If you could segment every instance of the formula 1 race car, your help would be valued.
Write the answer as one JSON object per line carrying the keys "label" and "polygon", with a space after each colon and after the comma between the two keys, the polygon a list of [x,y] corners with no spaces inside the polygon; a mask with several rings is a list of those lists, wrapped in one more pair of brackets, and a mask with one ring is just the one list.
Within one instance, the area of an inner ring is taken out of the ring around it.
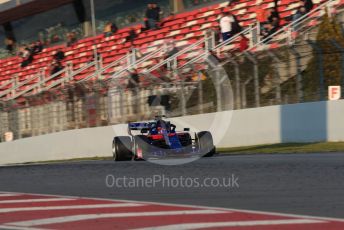
{"label": "formula 1 race car", "polygon": [[[113,152],[113,159],[116,161],[143,160],[150,159],[160,159],[196,156],[211,157],[216,153],[216,149],[213,143],[213,139],[211,133],[207,131],[204,131],[193,134],[194,138],[193,139],[189,128],[186,128],[182,131],[176,131],[176,126],[168,121],[164,120],[160,117],[158,117],[154,120],[149,122],[144,122],[128,123],[128,130],[129,136],[118,136],[114,137],[112,146]],[[139,134],[132,134],[136,131]]]}

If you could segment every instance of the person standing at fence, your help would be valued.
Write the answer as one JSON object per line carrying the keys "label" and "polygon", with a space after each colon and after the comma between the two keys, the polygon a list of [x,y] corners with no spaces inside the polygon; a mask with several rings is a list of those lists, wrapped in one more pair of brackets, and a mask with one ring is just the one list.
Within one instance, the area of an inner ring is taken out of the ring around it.
{"label": "person standing at fence", "polygon": [[222,36],[222,40],[225,41],[231,38],[232,34],[232,24],[234,21],[234,19],[232,15],[228,12],[224,12],[220,20],[220,27]]}

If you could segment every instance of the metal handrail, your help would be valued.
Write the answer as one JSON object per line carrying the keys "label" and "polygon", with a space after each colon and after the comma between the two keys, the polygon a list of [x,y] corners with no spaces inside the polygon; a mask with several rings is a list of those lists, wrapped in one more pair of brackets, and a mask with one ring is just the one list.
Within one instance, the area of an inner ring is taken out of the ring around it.
{"label": "metal handrail", "polygon": [[170,57],[164,60],[164,61],[157,64],[149,69],[145,71],[146,73],[151,72],[170,62],[172,61],[179,56],[186,53],[195,47],[196,47],[207,41],[208,38],[204,38],[195,43],[190,46],[189,46]]}
{"label": "metal handrail", "polygon": [[16,90],[22,86],[38,78],[39,78],[41,73],[38,73],[36,74],[30,78],[25,79],[25,80],[20,82],[12,87],[0,93],[0,97],[2,97],[9,93],[10,93],[15,90]]}
{"label": "metal handrail", "polygon": [[139,65],[150,59],[154,57],[160,52],[166,48],[163,45],[162,47],[154,51],[153,51],[137,61],[135,63],[131,64],[125,68],[117,72],[111,76],[111,78],[115,78],[122,74],[122,73],[126,72],[131,69],[138,65]]}
{"label": "metal handrail", "polygon": [[[312,14],[322,8],[326,7],[331,3],[336,1],[334,0],[330,0],[320,5],[301,17],[289,24],[283,27],[279,30],[249,48],[249,50],[252,50],[268,41],[275,36],[282,32],[285,32],[286,29],[289,28],[295,27],[303,22],[303,20],[307,18]],[[243,34],[250,33],[256,28],[254,27],[250,28],[248,28],[243,31],[230,39],[217,45],[213,50],[214,51],[223,47],[227,45],[236,39]],[[205,53],[194,58],[179,68],[179,69],[183,68],[188,65],[197,61],[204,57]]]}
{"label": "metal handrail", "polygon": [[[31,85],[27,88],[25,90],[21,91],[15,95],[8,99],[6,100],[12,100],[17,98],[24,94],[28,93],[29,92],[35,88],[40,86],[46,82],[66,72],[68,70],[64,69],[52,75],[47,78],[44,78],[43,80]],[[36,77],[40,77],[41,76],[41,72],[37,74],[38,76]],[[12,89],[13,91],[13,88]]]}
{"label": "metal handrail", "polygon": [[[95,65],[96,65],[96,61],[93,61],[73,72],[69,75],[65,76],[65,77],[58,80],[54,82],[48,86],[44,87],[44,89],[45,91],[50,89],[67,81],[75,76],[79,74],[83,71]],[[49,80],[54,79],[52,78],[44,80],[44,83]],[[66,69],[63,70],[68,74],[68,68]]]}
{"label": "metal handrail", "polygon": [[117,60],[111,63],[100,70],[99,72],[102,73],[106,70],[108,70],[110,68],[114,67],[118,64],[125,60],[126,58],[127,60],[127,55],[124,55],[124,56]]}
{"label": "metal handrail", "polygon": [[[79,69],[73,72],[72,73],[72,74],[68,76],[68,79],[70,79],[74,77],[82,72],[87,69],[93,66],[97,66],[97,62],[96,60],[92,62],[91,62]],[[77,82],[82,81],[85,79],[82,79]]]}
{"label": "metal handrail", "polygon": [[223,47],[229,44],[234,40],[241,36],[242,35],[250,33],[254,28],[255,27],[250,27],[248,28],[247,28],[239,33],[235,35],[231,38],[225,41],[220,43],[213,48],[214,51]]}
{"label": "metal handrail", "polygon": [[110,68],[114,67],[119,64],[127,58],[127,55],[124,55],[124,56],[117,60],[111,63],[105,67],[99,70],[97,70],[93,73],[85,78],[78,81],[76,82],[79,83],[80,83],[88,80],[99,74],[103,74],[104,72]]}
{"label": "metal handrail", "polygon": [[284,26],[280,29],[274,33],[264,39],[263,38],[260,42],[249,48],[249,50],[252,50],[256,48],[270,40],[277,35],[284,32],[296,27],[306,20],[304,19],[309,19],[309,16],[320,10],[325,7],[331,3],[337,1],[335,0],[330,0],[316,7],[306,14],[302,16],[296,20]]}
{"label": "metal handrail", "polygon": [[[253,30],[255,29],[253,28],[249,27],[251,28],[247,28],[239,33],[235,35],[231,38],[223,42],[222,42],[214,47],[211,51],[215,51],[226,46],[234,41],[242,35],[249,33]],[[202,58],[208,53],[206,52],[205,52],[195,57],[184,64],[180,67],[177,69],[181,69],[190,64],[196,62]]]}
{"label": "metal handrail", "polygon": [[8,99],[7,98],[7,102],[8,100],[12,100],[17,98],[26,93],[36,88],[37,86],[37,84],[33,84],[35,85],[30,85],[28,88],[23,91],[20,92]]}
{"label": "metal handrail", "polygon": [[13,81],[8,81],[7,83],[0,85],[0,89],[3,89],[7,87],[8,85],[13,84]]}

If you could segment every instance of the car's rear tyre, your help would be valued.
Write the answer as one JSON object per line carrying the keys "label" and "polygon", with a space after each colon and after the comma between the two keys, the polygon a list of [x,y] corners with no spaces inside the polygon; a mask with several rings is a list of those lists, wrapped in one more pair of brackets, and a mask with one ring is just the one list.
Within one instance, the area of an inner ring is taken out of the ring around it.
{"label": "car's rear tyre", "polygon": [[203,156],[204,157],[212,157],[216,152],[216,148],[213,143],[213,138],[211,133],[207,131],[203,131],[196,134],[196,144],[198,147],[200,152]]}
{"label": "car's rear tyre", "polygon": [[133,156],[133,154],[131,150],[132,144],[131,138],[126,136],[118,136],[120,137],[115,137],[113,141],[113,160],[116,161],[128,161],[132,160]]}
{"label": "car's rear tyre", "polygon": [[149,140],[145,135],[137,135],[135,136],[134,137],[134,160],[144,160],[145,158],[145,156],[149,155],[150,151],[150,147]]}

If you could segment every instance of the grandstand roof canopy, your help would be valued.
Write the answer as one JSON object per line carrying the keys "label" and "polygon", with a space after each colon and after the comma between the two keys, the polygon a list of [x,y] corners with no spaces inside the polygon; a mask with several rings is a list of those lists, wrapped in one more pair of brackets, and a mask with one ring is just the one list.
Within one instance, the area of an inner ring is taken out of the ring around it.
{"label": "grandstand roof canopy", "polygon": [[0,24],[5,24],[5,23],[17,20],[43,12],[45,12],[52,9],[57,8],[63,5],[73,2],[75,0],[36,0],[31,2],[30,2],[17,6],[17,7],[6,10],[0,13]]}

